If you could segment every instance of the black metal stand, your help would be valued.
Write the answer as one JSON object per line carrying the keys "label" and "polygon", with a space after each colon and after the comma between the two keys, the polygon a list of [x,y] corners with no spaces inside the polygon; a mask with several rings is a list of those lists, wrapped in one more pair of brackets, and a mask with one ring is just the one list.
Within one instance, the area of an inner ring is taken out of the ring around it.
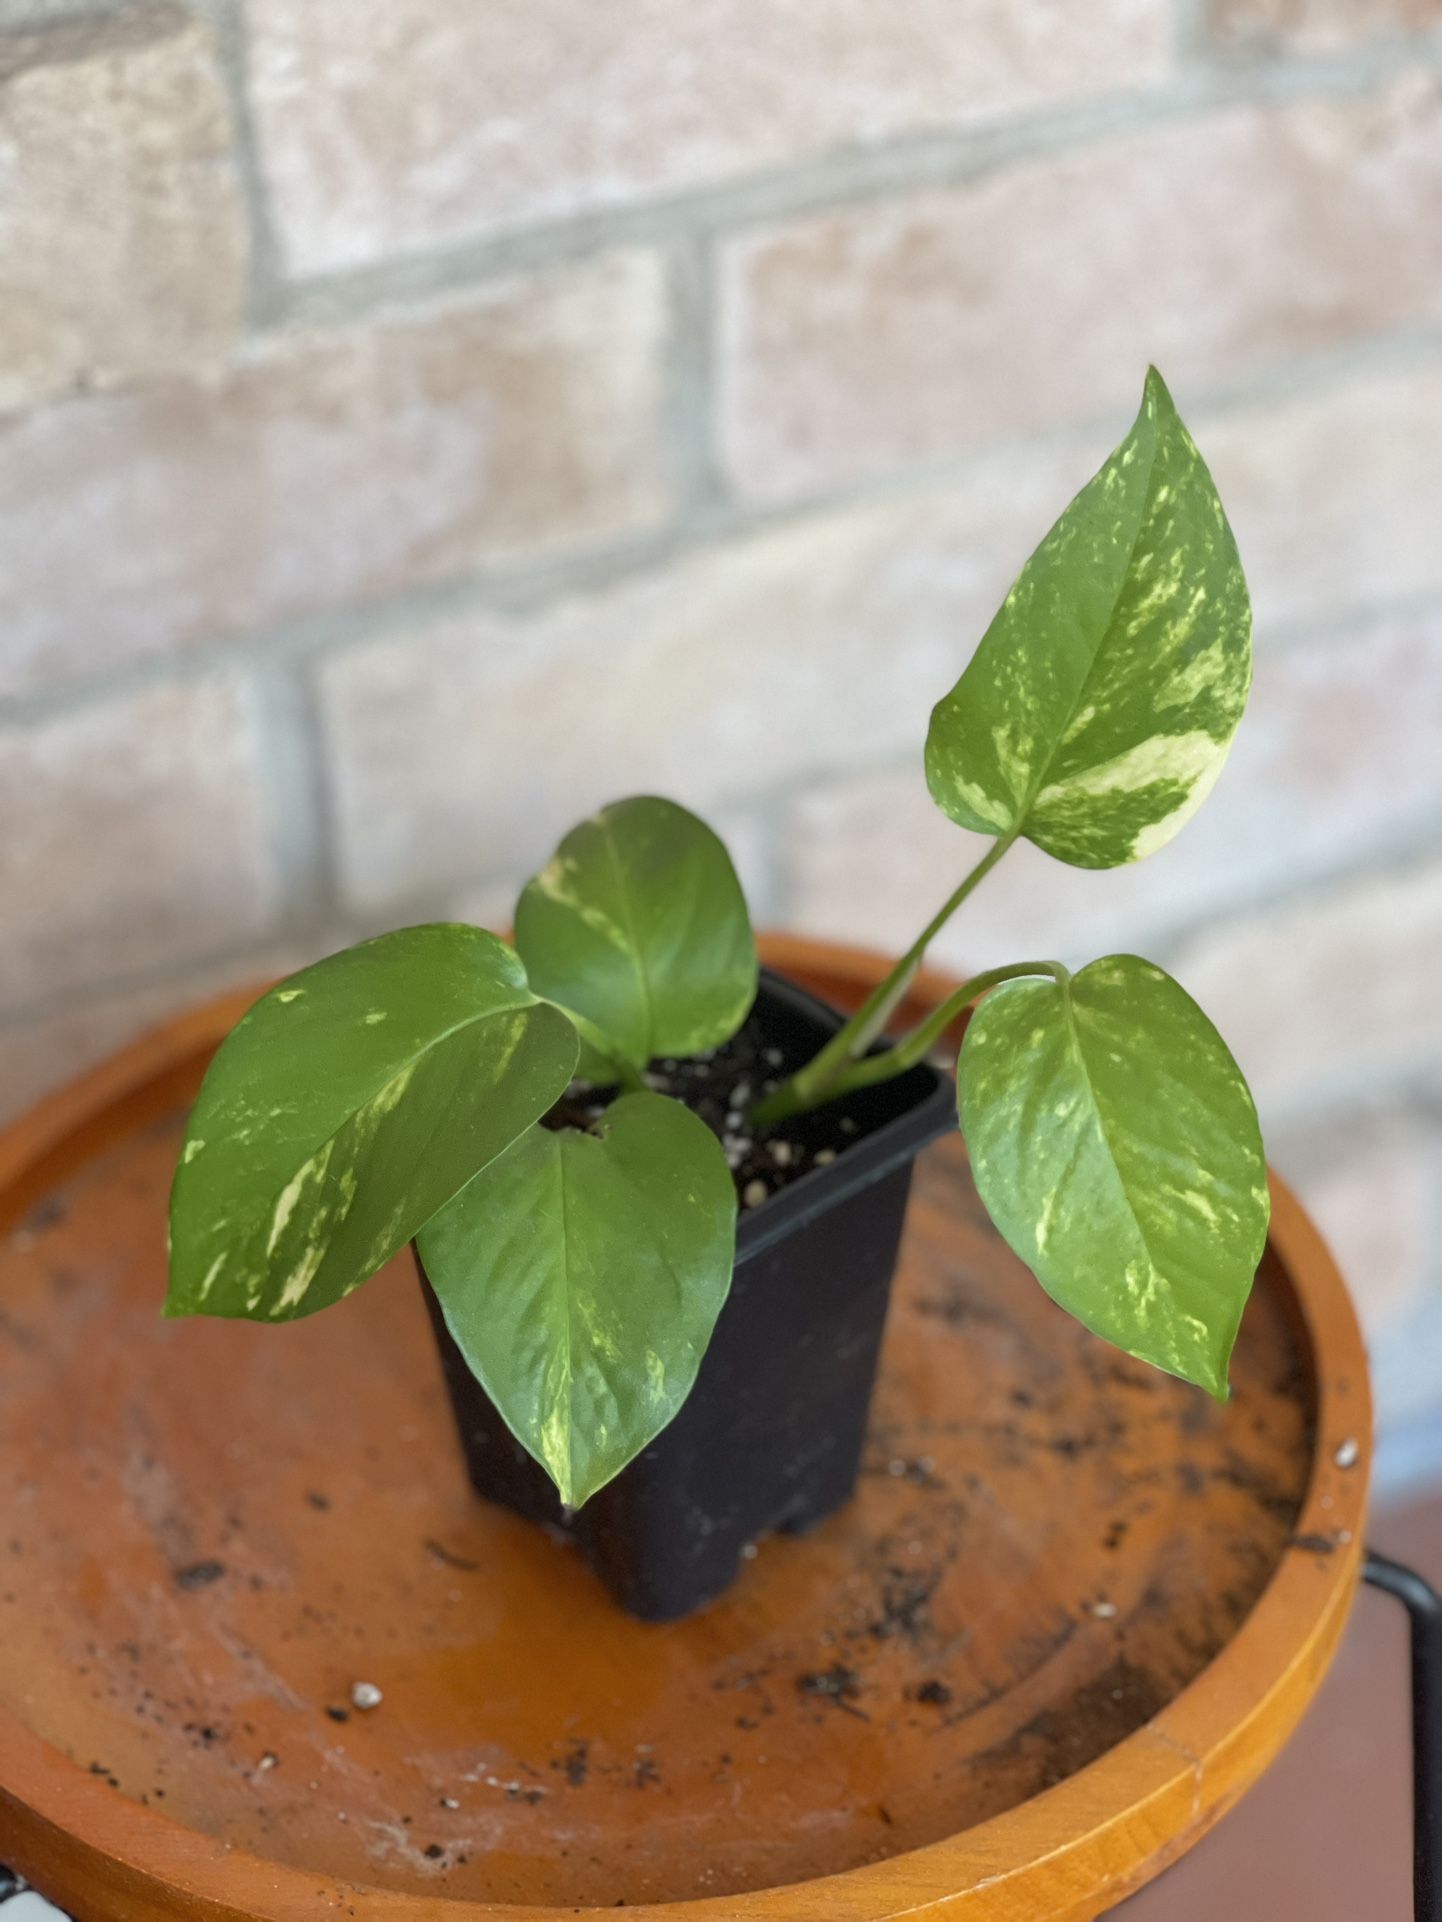
{"label": "black metal stand", "polygon": [[1412,1701],[1414,1869],[1414,1922],[1442,1922],[1442,1597],[1419,1573],[1369,1550],[1364,1566],[1364,1580],[1398,1599],[1408,1612],[1410,1626]]}

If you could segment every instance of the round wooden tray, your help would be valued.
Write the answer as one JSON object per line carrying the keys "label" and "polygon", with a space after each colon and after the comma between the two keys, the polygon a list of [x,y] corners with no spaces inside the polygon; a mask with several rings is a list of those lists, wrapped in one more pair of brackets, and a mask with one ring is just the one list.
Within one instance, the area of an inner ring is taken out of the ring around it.
{"label": "round wooden tray", "polygon": [[[1093,1917],[1186,1849],[1265,1767],[1319,1685],[1356,1584],[1371,1432],[1366,1362],[1344,1287],[1304,1213],[1279,1184],[1272,1242],[1242,1331],[1227,1408],[1123,1358],[1057,1312],[988,1227],[954,1137],[920,1164],[859,1498],[810,1538],[765,1541],[728,1597],[691,1621],[655,1628],[622,1616],[571,1551],[467,1492],[420,1299],[404,1261],[332,1312],[284,1330],[161,1318],[165,1194],[187,1103],[212,1047],[248,998],[236,996],[175,1022],[45,1105],[0,1145],[0,1854],[85,1922],[177,1918],[473,1922],[651,1904],[656,1922],[876,1922],[917,1912],[998,1922]],[[880,965],[872,958],[777,939],[768,958],[838,999],[857,998]],[[378,1709],[350,1709],[354,1681],[382,1688]],[[945,985],[922,980],[918,1008]]]}

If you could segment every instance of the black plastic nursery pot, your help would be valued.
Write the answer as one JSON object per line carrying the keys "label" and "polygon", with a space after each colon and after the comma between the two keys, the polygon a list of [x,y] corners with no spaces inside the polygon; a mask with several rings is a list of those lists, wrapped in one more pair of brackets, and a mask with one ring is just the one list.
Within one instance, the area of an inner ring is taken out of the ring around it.
{"label": "black plastic nursery pot", "polygon": [[[923,1147],[955,1124],[955,1086],[937,1069],[923,1064],[802,1118],[801,1125],[836,1148],[837,1156],[740,1216],[732,1284],[695,1385],[676,1418],[621,1474],[573,1515],[564,1512],[550,1478],[516,1441],[463,1359],[417,1258],[470,1480],[477,1493],[574,1539],[621,1605],[639,1618],[661,1622],[686,1615],[723,1592],[738,1574],[746,1548],[771,1531],[803,1532],[842,1506],[854,1491],[915,1158]],[[810,1059],[842,1021],[832,1008],[783,978],[764,970],[753,1015],[761,1045],[781,1053],[784,1074]]]}

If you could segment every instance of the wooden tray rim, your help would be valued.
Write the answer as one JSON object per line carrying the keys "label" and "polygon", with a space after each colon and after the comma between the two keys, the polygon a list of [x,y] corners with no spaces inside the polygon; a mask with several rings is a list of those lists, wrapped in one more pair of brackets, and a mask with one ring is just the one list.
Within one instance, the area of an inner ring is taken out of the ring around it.
{"label": "wooden tray rim", "polygon": [[[1365,1348],[1352,1304],[1330,1251],[1289,1187],[1273,1172],[1271,1244],[1287,1274],[1312,1354],[1317,1398],[1316,1450],[1296,1536],[1330,1540],[1329,1553],[1295,1548],[1283,1558],[1248,1618],[1225,1649],[1158,1716],[1081,1770],[1030,1801],[944,1840],[833,1876],[736,1895],[634,1906],[652,1922],[898,1922],[921,1913],[969,1922],[1025,1922],[1039,1914],[1084,1922],[1139,1887],[1194,1843],[1257,1779],[1293,1730],[1330,1666],[1359,1581],[1373,1429]],[[0,1707],[0,1815],[8,1859],[37,1886],[101,1919],[124,1914],[129,1922],[305,1922],[330,1910],[366,1922],[532,1922],[544,1917],[615,1915],[614,1907],[536,1907],[386,1890],[272,1862],[191,1831],[161,1812],[122,1797]],[[135,1124],[128,1104],[162,1107],[166,1084],[219,1039],[261,991],[255,986],[211,999],[146,1033],[40,1103],[0,1134],[0,1232],[46,1183]],[[888,964],[868,950],[783,934],[761,937],[762,958],[785,973],[866,989]],[[924,970],[907,1000],[914,1012],[936,1005],[954,984],[952,977]],[[1339,1467],[1336,1453],[1345,1439],[1361,1448],[1354,1466]]]}

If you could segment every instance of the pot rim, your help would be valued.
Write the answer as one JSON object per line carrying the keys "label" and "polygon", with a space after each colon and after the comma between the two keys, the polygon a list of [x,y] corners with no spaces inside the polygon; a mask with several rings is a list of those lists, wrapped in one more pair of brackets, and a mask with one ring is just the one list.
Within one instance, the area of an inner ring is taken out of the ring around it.
{"label": "pot rim", "polygon": [[[735,1257],[737,1265],[799,1230],[815,1217],[886,1176],[957,1125],[955,1085],[949,1074],[925,1061],[904,1072],[891,1086],[914,1091],[905,1108],[859,1137],[826,1168],[812,1169],[801,1179],[781,1189],[753,1211],[743,1211],[738,1219]],[[835,1032],[844,1017],[827,1001],[781,971],[764,965],[757,997],[764,991],[775,1001]]]}

